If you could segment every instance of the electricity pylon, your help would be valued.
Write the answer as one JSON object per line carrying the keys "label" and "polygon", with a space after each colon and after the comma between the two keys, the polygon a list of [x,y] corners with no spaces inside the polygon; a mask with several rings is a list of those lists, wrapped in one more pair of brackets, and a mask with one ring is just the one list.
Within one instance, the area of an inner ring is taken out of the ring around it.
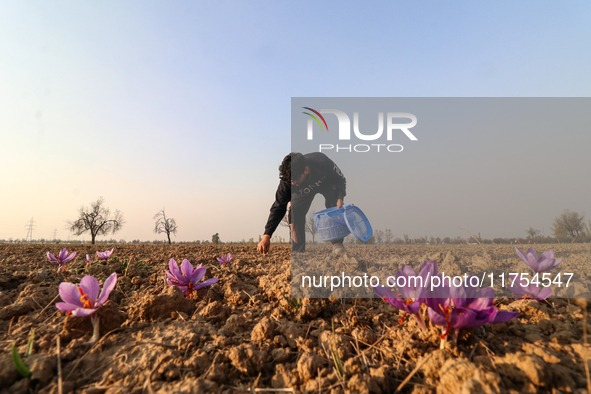
{"label": "electricity pylon", "polygon": [[25,227],[27,230],[26,241],[32,242],[32,237],[33,231],[36,226],[32,216],[32,218],[31,219]]}

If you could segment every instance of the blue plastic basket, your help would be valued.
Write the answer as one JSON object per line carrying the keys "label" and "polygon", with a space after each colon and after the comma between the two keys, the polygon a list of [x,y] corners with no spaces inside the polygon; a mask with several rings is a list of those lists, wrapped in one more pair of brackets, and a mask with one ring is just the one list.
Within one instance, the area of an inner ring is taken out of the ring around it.
{"label": "blue plastic basket", "polygon": [[320,237],[323,241],[331,241],[336,239],[343,238],[348,235],[350,231],[345,223],[343,214],[344,210],[343,208],[332,207],[313,214],[314,222],[314,226]]}
{"label": "blue plastic basket", "polygon": [[367,218],[360,209],[352,204],[348,204],[339,209],[335,207],[324,210],[313,214],[315,228],[323,241],[331,241],[342,238],[351,233],[357,238],[364,242],[370,239],[373,234],[372,228]]}

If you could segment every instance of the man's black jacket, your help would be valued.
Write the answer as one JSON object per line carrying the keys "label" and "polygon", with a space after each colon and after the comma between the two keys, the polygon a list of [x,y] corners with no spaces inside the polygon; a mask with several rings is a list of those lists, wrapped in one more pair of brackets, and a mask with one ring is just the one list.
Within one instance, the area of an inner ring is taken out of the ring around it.
{"label": "man's black jacket", "polygon": [[298,186],[292,185],[287,181],[281,180],[277,189],[275,200],[270,210],[270,214],[266,225],[264,234],[271,236],[274,232],[284,216],[287,209],[287,205],[292,199],[307,196],[312,197],[321,190],[325,190],[334,188],[337,195],[337,199],[343,199],[346,194],[346,180],[342,173],[336,164],[324,154],[319,152],[315,152],[304,155],[306,159],[306,164],[309,168],[309,175],[302,184]]}

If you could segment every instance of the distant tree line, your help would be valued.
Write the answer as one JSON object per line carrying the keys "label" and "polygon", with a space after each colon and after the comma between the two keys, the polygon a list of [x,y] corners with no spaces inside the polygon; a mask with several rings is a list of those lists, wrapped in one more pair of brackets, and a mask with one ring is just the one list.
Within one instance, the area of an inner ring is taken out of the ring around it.
{"label": "distant tree line", "polygon": [[[444,237],[423,236],[416,238],[411,238],[408,234],[404,234],[400,237],[394,235],[391,229],[380,230],[374,230],[374,235],[365,243],[382,245],[429,244],[448,244],[452,245],[480,243],[480,244],[551,243],[562,242],[582,243],[591,242],[591,220],[584,221],[585,214],[566,209],[555,218],[552,224],[553,237],[543,235],[543,232],[530,226],[525,232],[526,237],[495,238],[489,239],[473,236],[464,238],[460,236],[454,238]],[[68,222],[68,230],[77,235],[88,233],[92,244],[181,244],[188,245],[227,244],[254,245],[262,239],[260,234],[257,241],[253,238],[236,242],[222,242],[219,233],[213,234],[211,240],[202,240],[175,242],[171,240],[170,234],[175,235],[178,228],[175,219],[166,216],[164,208],[152,218],[156,221],[153,231],[158,234],[166,234],[168,240],[141,241],[137,239],[128,242],[122,239],[97,240],[96,237],[100,235],[114,234],[120,230],[125,222],[122,213],[117,210],[113,213],[104,204],[104,199],[100,197],[88,207],[80,207],[78,219]],[[0,243],[59,243],[80,244],[89,243],[89,240],[79,240],[41,239],[33,240],[8,238],[10,239],[0,239]],[[309,215],[306,221],[306,232],[311,233],[311,238],[307,242],[312,243],[316,242],[317,231],[314,225],[313,215]],[[289,243],[290,240],[277,235],[272,239],[275,244]],[[352,234],[345,238],[344,242],[349,244],[362,242],[356,239]],[[280,225],[289,227],[286,214]]]}

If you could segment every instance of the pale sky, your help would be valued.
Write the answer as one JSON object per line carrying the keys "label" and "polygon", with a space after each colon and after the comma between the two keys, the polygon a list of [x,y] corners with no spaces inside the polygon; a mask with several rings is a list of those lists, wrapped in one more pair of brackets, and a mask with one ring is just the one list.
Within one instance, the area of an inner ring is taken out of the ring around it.
{"label": "pale sky", "polygon": [[[77,210],[102,196],[110,208],[122,211],[127,222],[122,231],[106,238],[151,240],[164,238],[153,233],[153,217],[162,207],[179,225],[176,241],[204,240],[219,232],[222,241],[238,241],[262,234],[278,181],[278,165],[290,149],[291,97],[587,97],[591,91],[590,4],[586,2],[539,3],[534,1],[510,2],[339,2],[188,1],[154,2],[3,1],[0,8],[0,239],[26,237],[25,225],[33,217],[36,223],[33,238],[51,238],[55,229],[60,239],[68,239],[65,222],[77,218]],[[548,215],[546,206],[531,206],[547,215],[537,225],[528,217],[488,231],[482,223],[492,220],[483,209],[480,222],[470,224],[487,237],[523,236],[530,225],[550,231],[550,220],[566,208],[591,215],[590,198],[568,200]],[[445,233],[401,225],[391,226],[395,236],[466,236],[455,224]],[[579,163],[591,169],[591,159],[582,157]],[[523,186],[532,194],[543,185]],[[559,161],[569,153],[562,151],[551,159]],[[573,185],[565,184],[566,173],[559,186],[566,190]]]}

